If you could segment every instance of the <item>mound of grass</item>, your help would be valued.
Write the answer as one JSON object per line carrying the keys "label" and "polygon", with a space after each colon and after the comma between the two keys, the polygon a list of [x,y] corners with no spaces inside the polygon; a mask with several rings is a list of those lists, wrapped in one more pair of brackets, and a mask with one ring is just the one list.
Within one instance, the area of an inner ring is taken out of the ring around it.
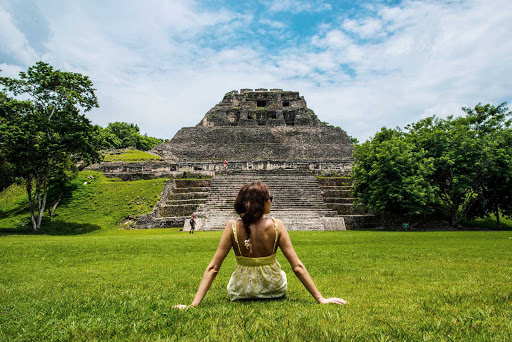
{"label": "mound of grass", "polygon": [[[163,188],[164,179],[160,179],[129,181],[124,181],[104,177],[100,172],[90,171],[84,171],[67,186],[68,190],[65,194],[53,220],[45,223],[41,232],[54,233],[70,233],[74,231],[83,232],[99,229],[110,229],[118,227],[118,223],[122,218],[151,212]],[[0,229],[26,229],[29,225],[29,215],[28,200],[23,184],[19,185],[14,184],[0,194]]]}
{"label": "mound of grass", "polygon": [[161,157],[142,151],[134,149],[127,149],[120,152],[111,153],[107,153],[104,157],[104,161],[111,162],[121,161],[126,162],[134,162],[148,160],[157,160],[161,159]]}
{"label": "mound of grass", "polygon": [[319,306],[294,275],[282,254],[277,257],[288,277],[288,298],[278,301],[230,302],[227,297],[226,286],[235,265],[233,254],[229,255],[201,306],[185,311],[173,310],[172,305],[190,303],[220,238],[220,232],[179,233],[176,229],[138,231],[104,230],[76,236],[0,236],[1,265],[0,280],[0,340],[11,341],[44,340],[105,340],[128,341],[183,340],[200,341],[204,340],[335,341],[343,340],[360,341],[509,341],[512,337],[512,269],[510,232],[381,232],[359,231],[335,232],[289,232],[296,250],[323,296],[339,296],[351,302],[345,306]]}

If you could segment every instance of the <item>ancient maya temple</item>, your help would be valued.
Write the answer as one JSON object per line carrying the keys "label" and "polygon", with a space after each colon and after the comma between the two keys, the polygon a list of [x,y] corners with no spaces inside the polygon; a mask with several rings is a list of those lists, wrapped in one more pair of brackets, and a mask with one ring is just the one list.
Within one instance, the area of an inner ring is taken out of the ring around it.
{"label": "ancient maya temple", "polygon": [[289,230],[343,230],[347,227],[373,226],[374,217],[355,205],[350,190],[351,182],[348,178],[351,169],[353,144],[343,129],[323,124],[307,105],[305,99],[298,92],[279,89],[244,89],[227,92],[221,102],[210,109],[196,127],[185,127],[179,130],[171,141],[156,146],[152,151],[163,160],[134,163],[103,163],[93,167],[108,176],[120,177],[124,179],[168,177],[159,201],[150,214],[138,216],[136,228],[178,227],[183,226],[185,230],[191,229],[188,222],[191,214],[196,214],[198,223],[195,230],[208,230],[223,229],[228,219],[238,217],[233,209],[234,199],[242,185],[251,181],[259,180],[268,184],[274,198],[271,215],[284,221]]}

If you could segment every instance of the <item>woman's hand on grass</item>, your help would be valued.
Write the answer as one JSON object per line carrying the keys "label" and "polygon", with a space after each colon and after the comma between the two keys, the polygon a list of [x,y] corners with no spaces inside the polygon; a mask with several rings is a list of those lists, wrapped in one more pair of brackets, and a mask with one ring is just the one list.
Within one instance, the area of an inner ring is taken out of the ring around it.
{"label": "woman's hand on grass", "polygon": [[182,310],[191,308],[192,307],[194,306],[192,305],[184,305],[178,304],[180,305],[174,305],[173,307],[174,309],[178,309]]}
{"label": "woman's hand on grass", "polygon": [[321,304],[336,304],[341,305],[348,304],[348,302],[343,299],[339,298],[323,298],[319,300],[320,305]]}

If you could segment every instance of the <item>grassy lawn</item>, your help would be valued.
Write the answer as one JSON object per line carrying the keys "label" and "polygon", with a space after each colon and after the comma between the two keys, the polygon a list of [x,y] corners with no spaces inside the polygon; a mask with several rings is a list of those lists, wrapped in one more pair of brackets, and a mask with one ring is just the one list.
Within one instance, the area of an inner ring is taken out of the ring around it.
{"label": "grassy lawn", "polygon": [[[131,341],[180,340],[360,340],[380,341],[413,340],[449,341],[462,340],[509,341],[512,336],[512,231],[388,232],[374,231],[320,232],[290,232],[295,248],[324,296],[339,296],[351,302],[343,307],[317,305],[293,274],[280,252],[278,258],[288,276],[289,296],[283,301],[230,303],[227,297],[226,286],[235,263],[233,255],[228,256],[221,271],[201,306],[184,312],[172,309],[173,304],[190,304],[204,271],[218,244],[221,232],[197,232],[193,235],[169,229],[135,231],[118,229],[121,218],[150,212],[163,187],[164,179],[125,182],[106,178],[97,172],[86,171],[71,183],[57,211],[58,216],[48,223],[40,234],[27,234],[24,226],[28,217],[27,197],[23,185],[14,185],[0,193],[0,341],[55,340],[106,340]],[[493,219],[474,222],[481,227],[492,227]],[[503,220],[505,227],[512,227],[511,220]]]}
{"label": "grassy lawn", "polygon": [[109,153],[104,156],[104,161],[108,161],[112,162],[117,161],[132,162],[148,160],[157,159],[161,159],[161,157],[143,151],[132,149],[127,149],[120,153]]}
{"label": "grassy lawn", "polygon": [[339,296],[351,302],[346,306],[322,306],[317,304],[293,274],[281,253],[277,256],[288,276],[289,295],[286,300],[278,301],[232,303],[227,299],[226,286],[235,263],[232,252],[227,258],[216,280],[200,307],[184,311],[172,310],[172,304],[190,304],[204,271],[218,244],[221,232],[197,232],[193,235],[170,229],[135,231],[104,229],[80,235],[57,236],[41,235],[0,235],[0,341],[51,340],[105,340],[134,341],[175,340],[296,340],[319,341],[340,339],[382,341],[410,340],[453,341],[464,340],[507,341],[512,339],[512,232],[383,232],[361,231],[331,232],[290,232],[291,237],[298,254],[324,296]]}

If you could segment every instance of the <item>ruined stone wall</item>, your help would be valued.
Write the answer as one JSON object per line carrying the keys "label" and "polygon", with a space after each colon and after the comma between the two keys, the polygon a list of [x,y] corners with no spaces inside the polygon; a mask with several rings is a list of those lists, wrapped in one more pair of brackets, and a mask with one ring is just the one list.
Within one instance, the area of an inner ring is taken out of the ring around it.
{"label": "ruined stone wall", "polygon": [[221,173],[229,171],[260,170],[307,170],[320,175],[350,175],[352,159],[345,159],[343,160],[309,161],[298,162],[294,161],[265,160],[253,161],[236,161],[228,160],[227,166],[222,162],[183,162],[179,163],[155,161],[133,162],[105,162],[93,165],[87,168],[88,170],[99,171],[103,173],[106,177],[114,177],[126,180],[166,178],[189,178],[213,177],[217,173]]}
{"label": "ruined stone wall", "polygon": [[235,90],[227,93],[224,97],[222,101],[215,106],[208,112],[197,126],[205,126],[209,127],[220,126],[241,126],[245,127],[262,126],[319,126],[322,124],[312,110],[308,108],[303,96],[300,96],[298,92],[288,91],[284,91],[281,89],[273,89],[269,90],[261,88],[254,91],[251,89],[243,89],[239,92]]}
{"label": "ruined stone wall", "polygon": [[154,149],[157,153],[165,158],[170,155],[181,162],[186,161],[207,161],[240,160],[250,161],[265,160],[292,160],[297,161],[314,160],[318,161],[327,160],[342,160],[351,158],[353,145],[345,132],[341,129],[328,126],[311,127],[303,126],[280,126],[278,127],[256,127],[252,128],[236,127],[186,127],[181,129],[170,142],[157,145]]}

